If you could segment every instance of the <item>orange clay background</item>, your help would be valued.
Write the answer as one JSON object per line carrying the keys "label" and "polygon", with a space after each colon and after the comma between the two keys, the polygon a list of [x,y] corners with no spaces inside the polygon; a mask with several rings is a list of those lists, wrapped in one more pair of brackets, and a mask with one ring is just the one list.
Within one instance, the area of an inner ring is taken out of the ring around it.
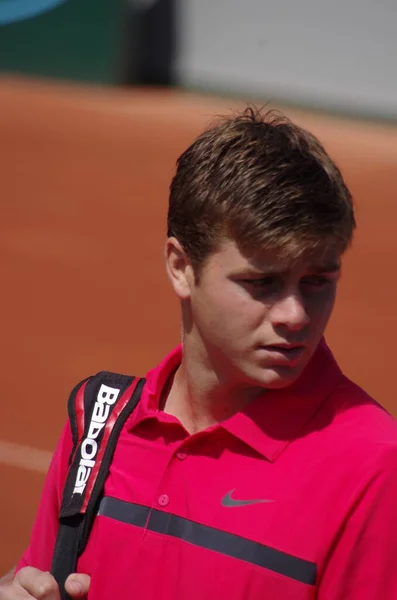
{"label": "orange clay background", "polygon": [[[0,80],[0,166],[1,170],[0,267],[1,303],[0,522],[0,572],[6,572],[18,559],[27,544],[48,461],[66,417],[66,400],[73,385],[87,375],[105,369],[144,375],[179,339],[179,309],[165,277],[162,258],[168,189],[177,156],[216,113],[224,113],[239,103],[173,91],[93,89],[4,78]],[[353,249],[346,255],[338,302],[326,336],[343,369],[397,417],[396,375],[397,293],[396,255],[397,251],[397,129],[381,125],[346,121],[287,110],[287,114],[317,134],[341,167],[355,197],[359,226]]]}

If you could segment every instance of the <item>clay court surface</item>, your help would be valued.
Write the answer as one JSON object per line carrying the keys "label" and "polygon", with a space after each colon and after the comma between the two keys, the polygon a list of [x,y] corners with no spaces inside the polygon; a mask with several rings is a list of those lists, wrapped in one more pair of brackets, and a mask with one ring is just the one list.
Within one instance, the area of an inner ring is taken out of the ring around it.
{"label": "clay court surface", "polygon": [[[66,398],[77,380],[103,369],[144,375],[178,340],[178,309],[164,275],[162,259],[168,187],[177,156],[215,113],[223,113],[239,103],[177,92],[96,90],[4,79],[0,80],[0,135],[1,203],[0,237],[1,315],[0,512],[0,573],[14,565],[27,543],[47,465],[66,416]],[[344,370],[397,417],[397,398],[395,390],[397,316],[397,231],[397,128],[285,111],[318,135],[343,169],[357,204],[359,227],[353,248],[346,256],[337,307],[326,335]]]}

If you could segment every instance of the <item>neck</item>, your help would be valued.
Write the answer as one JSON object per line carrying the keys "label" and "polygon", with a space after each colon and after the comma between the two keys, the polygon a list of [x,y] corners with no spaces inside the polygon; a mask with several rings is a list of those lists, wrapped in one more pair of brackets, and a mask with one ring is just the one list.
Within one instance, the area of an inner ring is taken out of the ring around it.
{"label": "neck", "polygon": [[241,410],[253,399],[263,392],[264,389],[226,380],[214,366],[205,350],[185,339],[182,363],[169,384],[164,391],[163,400],[164,411],[178,418],[187,431],[192,434],[217,424],[225,420]]}

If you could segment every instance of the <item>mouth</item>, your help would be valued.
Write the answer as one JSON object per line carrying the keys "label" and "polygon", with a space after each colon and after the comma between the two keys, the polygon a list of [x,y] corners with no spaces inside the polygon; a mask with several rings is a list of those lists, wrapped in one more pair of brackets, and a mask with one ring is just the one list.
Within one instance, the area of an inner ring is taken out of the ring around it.
{"label": "mouth", "polygon": [[291,363],[297,361],[301,357],[305,350],[305,346],[302,344],[278,344],[274,345],[266,345],[259,347],[265,351],[269,358],[273,359],[278,362],[285,363]]}

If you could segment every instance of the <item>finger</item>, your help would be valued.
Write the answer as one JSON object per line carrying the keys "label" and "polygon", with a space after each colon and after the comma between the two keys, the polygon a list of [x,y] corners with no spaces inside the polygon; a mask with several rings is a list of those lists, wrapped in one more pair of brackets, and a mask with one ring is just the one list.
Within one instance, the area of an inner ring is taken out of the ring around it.
{"label": "finger", "polygon": [[53,576],[48,572],[41,571],[32,567],[25,567],[18,572],[15,578],[15,581],[34,598],[38,600],[60,600],[59,588]]}
{"label": "finger", "polygon": [[83,574],[71,574],[67,579],[65,583],[65,588],[68,594],[73,598],[83,598],[87,596],[89,590],[90,584],[91,579],[89,575]]}

